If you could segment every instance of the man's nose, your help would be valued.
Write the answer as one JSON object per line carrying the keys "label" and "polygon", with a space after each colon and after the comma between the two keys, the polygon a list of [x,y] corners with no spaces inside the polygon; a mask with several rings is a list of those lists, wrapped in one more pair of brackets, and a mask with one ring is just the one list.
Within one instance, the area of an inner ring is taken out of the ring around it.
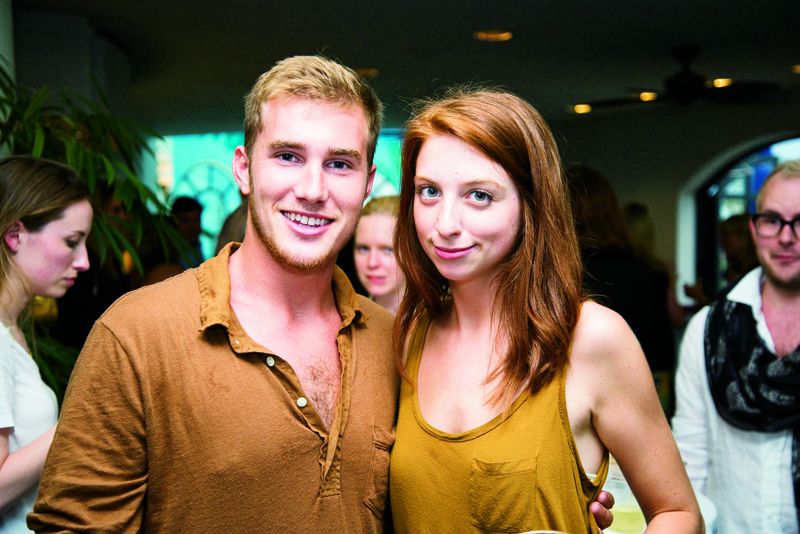
{"label": "man's nose", "polygon": [[314,166],[309,166],[295,188],[295,195],[300,199],[306,200],[311,203],[316,203],[325,202],[328,196],[328,192],[324,173],[321,168]]}

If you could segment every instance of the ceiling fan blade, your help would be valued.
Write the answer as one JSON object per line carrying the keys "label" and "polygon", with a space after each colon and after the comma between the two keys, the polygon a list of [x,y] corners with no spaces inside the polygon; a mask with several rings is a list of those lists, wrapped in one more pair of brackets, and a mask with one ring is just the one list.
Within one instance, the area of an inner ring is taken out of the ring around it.
{"label": "ceiling fan blade", "polygon": [[702,98],[710,101],[732,103],[746,103],[776,95],[778,91],[779,87],[777,83],[765,81],[747,80],[734,80],[731,84],[724,87],[708,87],[703,93]]}

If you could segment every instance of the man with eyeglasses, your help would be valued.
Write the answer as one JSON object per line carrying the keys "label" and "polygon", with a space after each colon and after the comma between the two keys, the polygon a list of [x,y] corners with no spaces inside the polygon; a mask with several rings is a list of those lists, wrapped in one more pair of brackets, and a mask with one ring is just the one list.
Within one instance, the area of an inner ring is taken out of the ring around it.
{"label": "man with eyeglasses", "polygon": [[756,199],[757,212],[751,216],[750,225],[760,264],[727,293],[694,316],[688,325],[682,342],[676,380],[677,408],[672,423],[676,440],[695,490],[708,496],[717,505],[717,533],[746,532],[797,533],[800,510],[800,164],[799,160],[782,164],[766,179]]}

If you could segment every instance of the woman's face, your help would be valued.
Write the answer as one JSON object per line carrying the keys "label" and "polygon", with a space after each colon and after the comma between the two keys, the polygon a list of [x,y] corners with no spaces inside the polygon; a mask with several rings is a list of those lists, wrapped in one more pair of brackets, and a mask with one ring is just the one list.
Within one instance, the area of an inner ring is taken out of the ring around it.
{"label": "woman's face", "polygon": [[385,296],[401,291],[404,283],[404,278],[395,258],[392,243],[396,220],[391,214],[375,213],[361,217],[355,235],[355,245],[354,260],[359,279],[361,283],[370,295],[377,297]]}
{"label": "woman's face", "polygon": [[441,275],[452,283],[480,280],[487,284],[492,282],[501,264],[509,255],[516,242],[521,223],[520,197],[513,181],[502,167],[472,146],[451,135],[438,135],[425,140],[416,161],[414,216],[418,238],[423,248]]}
{"label": "woman's face", "polygon": [[34,232],[21,228],[16,249],[13,255],[13,260],[26,276],[32,294],[55,298],[60,297],[75,283],[78,273],[88,269],[89,261],[86,246],[86,239],[91,228],[93,210],[88,200],[82,200],[67,206],[61,217],[48,223]]}

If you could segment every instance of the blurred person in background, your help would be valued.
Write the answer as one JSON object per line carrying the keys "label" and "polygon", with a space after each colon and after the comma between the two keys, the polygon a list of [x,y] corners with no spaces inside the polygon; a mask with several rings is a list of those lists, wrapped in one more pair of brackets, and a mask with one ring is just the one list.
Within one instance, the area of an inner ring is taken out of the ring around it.
{"label": "blurred person in background", "polygon": [[359,281],[367,291],[371,299],[393,313],[397,310],[405,287],[405,280],[396,260],[393,245],[393,238],[399,207],[399,196],[385,196],[371,199],[363,209],[355,234],[354,261]]}
{"label": "blurred person in background", "polygon": [[574,217],[584,268],[584,287],[592,298],[620,314],[632,329],[643,349],[658,389],[659,397],[667,415],[671,415],[672,377],[675,367],[675,343],[666,296],[669,290],[669,278],[635,253],[616,195],[608,180],[597,171],[585,166],[572,166],[567,171]]}
{"label": "blurred person in background", "polygon": [[669,316],[673,326],[680,329],[685,325],[686,315],[678,301],[675,292],[675,276],[673,267],[658,257],[655,252],[655,224],[650,214],[649,208],[643,203],[634,201],[625,203],[622,208],[624,218],[634,253],[642,259],[661,277],[667,288],[665,297]]}
{"label": "blurred person in background", "polygon": [[189,243],[191,250],[183,252],[178,259],[182,268],[198,267],[204,260],[201,248],[200,239],[202,232],[201,219],[203,207],[198,201],[193,198],[185,196],[179,196],[173,202],[171,208],[171,212],[178,231],[185,240]]}
{"label": "blurred person in background", "polygon": [[[732,215],[719,224],[720,245],[724,253],[726,262],[726,268],[723,275],[724,285],[723,290],[715,294],[717,298],[726,293],[747,273],[758,266],[758,260],[753,239],[749,226],[750,217],[745,213]],[[684,285],[684,291],[687,296],[695,300],[699,308],[708,304],[713,300],[705,292],[703,288],[702,279],[698,279],[696,283]]]}
{"label": "blurred person in background", "polygon": [[33,507],[40,475],[54,433],[58,409],[55,394],[42,380],[20,327],[26,309],[34,295],[59,299],[75,282],[78,274],[89,267],[86,239],[91,228],[93,210],[86,190],[73,169],[51,161],[25,156],[13,156],[0,160],[0,228],[4,237],[0,249],[0,397],[0,533],[27,532],[25,516]]}

